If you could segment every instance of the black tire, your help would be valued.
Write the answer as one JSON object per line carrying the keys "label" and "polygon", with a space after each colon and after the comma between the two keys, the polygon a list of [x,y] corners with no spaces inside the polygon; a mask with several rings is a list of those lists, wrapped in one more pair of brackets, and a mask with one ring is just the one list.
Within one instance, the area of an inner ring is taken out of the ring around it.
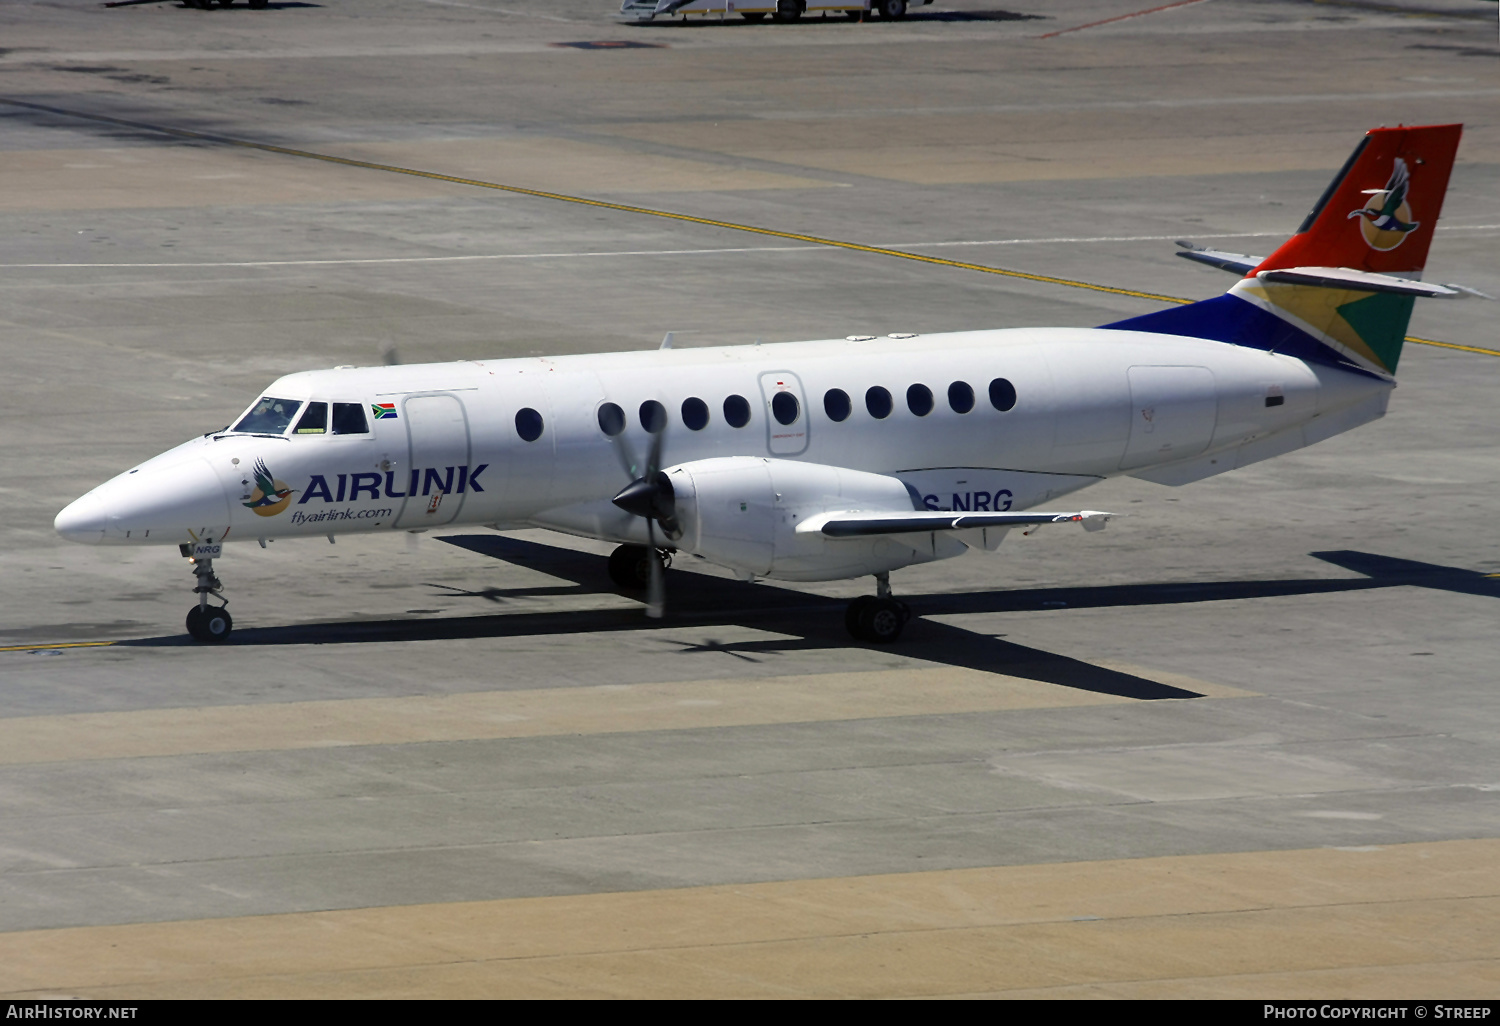
{"label": "black tire", "polygon": [[249,0],[249,7],[252,9],[262,9],[266,8],[268,0]]}
{"label": "black tire", "polygon": [[649,586],[650,574],[650,565],[648,561],[653,555],[646,546],[625,544],[620,546],[610,554],[608,565],[608,574],[617,587],[627,591],[643,591]]}
{"label": "black tire", "polygon": [[777,10],[774,17],[777,22],[792,23],[799,21],[802,15],[802,7],[799,0],[777,0]]}
{"label": "black tire", "polygon": [[867,640],[862,632],[861,623],[861,617],[866,607],[875,600],[874,596],[860,596],[850,602],[846,610],[845,624],[850,635],[858,640]]}
{"label": "black tire", "polygon": [[748,22],[758,22],[764,19],[766,12],[741,12],[741,17]]}
{"label": "black tire", "polygon": [[904,19],[907,13],[907,0],[876,0],[875,7],[883,18],[894,20]]}
{"label": "black tire", "polygon": [[218,0],[219,6],[226,8],[231,6],[234,0]]}
{"label": "black tire", "polygon": [[869,604],[862,609],[859,619],[861,632],[865,640],[880,644],[888,644],[894,642],[901,634],[907,619],[907,614],[903,605],[892,599],[884,598],[872,598]]}
{"label": "black tire", "polygon": [[226,640],[233,629],[233,620],[226,608],[218,608],[195,606],[190,609],[186,619],[187,632],[198,641],[209,643],[220,643]]}

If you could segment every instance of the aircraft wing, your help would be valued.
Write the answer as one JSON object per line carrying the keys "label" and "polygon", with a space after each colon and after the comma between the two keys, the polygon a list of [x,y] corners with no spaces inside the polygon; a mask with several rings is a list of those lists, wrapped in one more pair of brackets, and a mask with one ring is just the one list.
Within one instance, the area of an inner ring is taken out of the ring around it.
{"label": "aircraft wing", "polygon": [[967,512],[914,510],[890,512],[843,511],[819,514],[808,518],[797,526],[797,533],[820,533],[828,537],[841,538],[938,532],[953,532],[1000,528],[1033,528],[1051,524],[1080,523],[1087,530],[1096,531],[1104,528],[1112,513],[1090,510],[1071,512]]}

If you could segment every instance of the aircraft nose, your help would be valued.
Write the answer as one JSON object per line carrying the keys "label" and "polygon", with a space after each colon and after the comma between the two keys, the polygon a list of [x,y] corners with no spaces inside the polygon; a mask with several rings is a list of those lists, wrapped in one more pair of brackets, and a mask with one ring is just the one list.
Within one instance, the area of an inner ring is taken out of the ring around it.
{"label": "aircraft nose", "polygon": [[70,504],[58,513],[54,521],[54,527],[58,534],[67,540],[87,544],[100,544],[103,540],[107,524],[107,511],[102,501],[94,493],[90,492]]}

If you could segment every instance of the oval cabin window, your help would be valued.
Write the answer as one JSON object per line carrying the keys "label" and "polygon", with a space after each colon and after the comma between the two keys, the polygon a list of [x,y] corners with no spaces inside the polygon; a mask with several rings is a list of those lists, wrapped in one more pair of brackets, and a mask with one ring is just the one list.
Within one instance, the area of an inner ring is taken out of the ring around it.
{"label": "oval cabin window", "polygon": [[751,414],[750,403],[741,395],[731,395],[724,400],[723,408],[726,422],[736,428],[742,428],[749,422]]}
{"label": "oval cabin window", "polygon": [[515,422],[517,433],[524,440],[528,442],[534,442],[540,437],[543,431],[543,417],[536,409],[524,408],[515,413]]}
{"label": "oval cabin window", "polygon": [[996,378],[989,384],[989,398],[995,409],[1001,412],[1007,412],[1013,408],[1017,400],[1017,393],[1011,382],[1003,378]]}

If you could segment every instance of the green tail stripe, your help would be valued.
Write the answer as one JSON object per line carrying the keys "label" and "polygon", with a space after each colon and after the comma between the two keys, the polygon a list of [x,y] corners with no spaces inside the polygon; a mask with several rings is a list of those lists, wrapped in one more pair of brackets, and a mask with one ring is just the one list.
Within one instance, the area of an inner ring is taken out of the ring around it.
{"label": "green tail stripe", "polygon": [[1377,293],[1368,297],[1338,307],[1337,312],[1349,324],[1386,368],[1389,372],[1394,373],[1398,363],[1414,303],[1415,296],[1384,293]]}

